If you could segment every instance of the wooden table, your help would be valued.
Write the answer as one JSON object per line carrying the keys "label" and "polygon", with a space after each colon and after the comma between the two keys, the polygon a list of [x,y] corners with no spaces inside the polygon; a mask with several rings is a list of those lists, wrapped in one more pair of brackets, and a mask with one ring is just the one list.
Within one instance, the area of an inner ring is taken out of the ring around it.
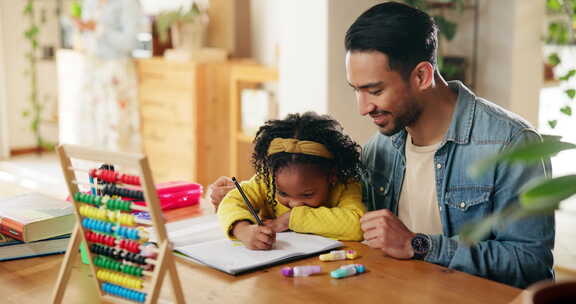
{"label": "wooden table", "polygon": [[[419,261],[401,261],[386,257],[379,251],[356,242],[346,242],[346,248],[357,250],[362,256],[353,262],[365,264],[368,273],[339,280],[330,278],[328,272],[347,262],[321,262],[315,257],[293,262],[288,265],[322,265],[324,274],[304,278],[285,278],[280,273],[280,269],[287,265],[280,265],[235,277],[210,268],[189,262],[178,263],[177,267],[188,303],[356,303],[388,302],[393,303],[510,303],[520,294],[521,290],[461,272]],[[50,299],[64,255],[56,255],[4,262],[0,262],[0,303],[47,303]],[[76,261],[66,293],[64,303],[97,303],[97,293],[88,266]],[[176,219],[208,212],[194,206],[166,214],[169,219]],[[173,297],[165,284],[161,298],[161,302],[168,302]]]}

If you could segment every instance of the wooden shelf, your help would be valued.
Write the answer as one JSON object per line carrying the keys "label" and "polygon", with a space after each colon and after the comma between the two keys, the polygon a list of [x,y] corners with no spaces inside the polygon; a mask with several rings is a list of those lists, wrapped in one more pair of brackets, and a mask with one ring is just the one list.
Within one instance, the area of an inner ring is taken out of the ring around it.
{"label": "wooden shelf", "polygon": [[254,140],[254,136],[250,135],[240,132],[238,132],[236,136],[236,138],[239,142],[250,143]]}
{"label": "wooden shelf", "polygon": [[230,155],[230,171],[229,176],[236,176],[242,179],[248,179],[251,171],[249,159],[252,152],[246,148],[251,146],[254,137],[246,134],[241,131],[241,93],[242,89],[257,86],[263,83],[272,83],[278,81],[278,72],[275,68],[254,64],[247,64],[233,66],[230,73],[230,134],[231,134],[229,151]]}

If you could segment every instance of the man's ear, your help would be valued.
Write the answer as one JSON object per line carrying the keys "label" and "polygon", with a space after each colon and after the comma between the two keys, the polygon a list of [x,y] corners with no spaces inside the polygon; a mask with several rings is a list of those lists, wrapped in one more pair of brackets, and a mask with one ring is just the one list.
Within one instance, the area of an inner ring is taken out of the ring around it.
{"label": "man's ear", "polygon": [[426,61],[423,61],[416,65],[416,67],[412,70],[411,77],[411,83],[412,87],[417,89],[423,91],[431,87],[433,83],[434,77],[434,68],[432,64]]}

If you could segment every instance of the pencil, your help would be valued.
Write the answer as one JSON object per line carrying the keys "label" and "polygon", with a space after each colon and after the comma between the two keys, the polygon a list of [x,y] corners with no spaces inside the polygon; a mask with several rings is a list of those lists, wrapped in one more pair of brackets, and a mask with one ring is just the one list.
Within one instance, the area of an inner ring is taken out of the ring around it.
{"label": "pencil", "polygon": [[232,180],[239,191],[250,212],[256,220],[258,224],[258,225],[262,226],[264,225],[254,208],[245,194],[242,189],[240,185],[235,177],[232,177]]}

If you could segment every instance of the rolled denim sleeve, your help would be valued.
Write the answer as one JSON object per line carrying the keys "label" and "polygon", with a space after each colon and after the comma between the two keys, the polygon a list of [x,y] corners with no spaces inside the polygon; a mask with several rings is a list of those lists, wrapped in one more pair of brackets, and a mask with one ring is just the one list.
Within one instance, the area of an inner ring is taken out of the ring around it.
{"label": "rolled denim sleeve", "polygon": [[[431,235],[431,248],[425,259],[426,261],[522,288],[541,280],[553,278],[553,260],[552,249],[554,245],[555,229],[554,214],[534,216],[511,222],[502,228],[493,230],[487,239],[471,246],[466,245],[458,241],[458,236],[449,237],[441,235]],[[513,164],[503,163],[494,168],[495,188],[492,199],[494,213],[500,211],[512,204],[516,204],[519,190],[528,182],[535,178],[550,177],[551,173],[549,158],[534,164]],[[539,135],[532,130],[524,129],[514,136],[508,147],[519,145],[528,141],[539,140]]]}

